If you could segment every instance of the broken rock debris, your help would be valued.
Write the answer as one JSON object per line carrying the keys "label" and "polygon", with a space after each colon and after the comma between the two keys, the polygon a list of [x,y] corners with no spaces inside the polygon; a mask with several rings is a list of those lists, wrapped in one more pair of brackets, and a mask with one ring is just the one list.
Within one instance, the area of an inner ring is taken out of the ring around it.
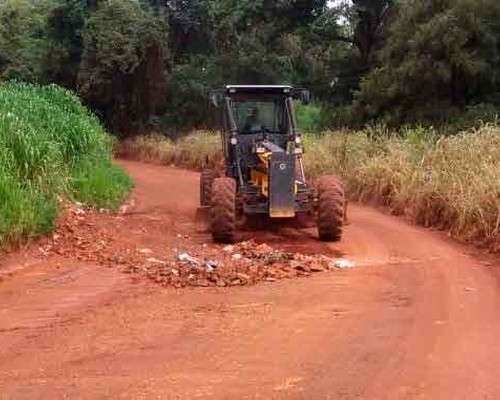
{"label": "broken rock debris", "polygon": [[134,272],[144,273],[154,281],[162,284],[178,287],[193,286],[210,287],[241,286],[253,284],[260,281],[269,282],[300,276],[308,276],[315,273],[341,268],[353,267],[355,265],[345,260],[338,260],[322,255],[308,255],[286,252],[272,247],[267,244],[257,244],[253,241],[246,241],[234,245],[221,247],[213,246],[200,246],[199,251],[195,255],[185,252],[178,253],[170,263],[149,262],[145,268],[134,268]]}
{"label": "broken rock debris", "polygon": [[[188,236],[183,235],[183,244],[176,243],[177,248],[168,247],[160,248],[137,247],[132,243],[113,234],[109,226],[119,226],[124,223],[123,217],[110,214],[104,214],[85,209],[83,205],[75,204],[65,204],[64,212],[52,237],[39,245],[38,253],[43,257],[61,256],[118,269],[124,272],[146,277],[159,284],[178,288],[187,286],[216,287],[242,286],[263,282],[272,283],[278,280],[309,275],[338,268],[353,268],[355,264],[347,260],[339,260],[323,255],[308,255],[283,251],[268,244],[259,244],[251,240],[223,247],[205,244],[196,245],[190,242]],[[106,223],[101,222],[104,217]]]}

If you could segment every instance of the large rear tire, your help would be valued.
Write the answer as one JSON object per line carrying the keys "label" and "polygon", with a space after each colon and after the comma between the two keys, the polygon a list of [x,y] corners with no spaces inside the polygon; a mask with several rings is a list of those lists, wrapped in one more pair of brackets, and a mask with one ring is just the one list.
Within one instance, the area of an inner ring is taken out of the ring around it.
{"label": "large rear tire", "polygon": [[211,169],[204,169],[200,176],[200,202],[201,206],[209,206],[211,203],[211,194],[213,182],[216,176],[215,171]]}
{"label": "large rear tire", "polygon": [[216,178],[213,182],[211,193],[211,202],[210,219],[212,236],[214,241],[220,243],[232,243],[235,241],[236,229],[236,182],[231,178],[224,177],[222,178]]}
{"label": "large rear tire", "polygon": [[320,240],[325,241],[333,242],[341,240],[344,217],[345,195],[342,182],[336,176],[326,176],[319,179],[317,187],[317,225]]}

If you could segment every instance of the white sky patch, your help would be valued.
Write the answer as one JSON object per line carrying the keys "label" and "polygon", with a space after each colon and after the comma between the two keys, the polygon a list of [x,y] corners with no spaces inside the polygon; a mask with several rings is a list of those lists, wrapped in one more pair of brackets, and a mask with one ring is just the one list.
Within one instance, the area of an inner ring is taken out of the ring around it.
{"label": "white sky patch", "polygon": [[351,1],[345,0],[328,0],[327,5],[329,7],[334,7],[340,5],[344,3],[348,3]]}

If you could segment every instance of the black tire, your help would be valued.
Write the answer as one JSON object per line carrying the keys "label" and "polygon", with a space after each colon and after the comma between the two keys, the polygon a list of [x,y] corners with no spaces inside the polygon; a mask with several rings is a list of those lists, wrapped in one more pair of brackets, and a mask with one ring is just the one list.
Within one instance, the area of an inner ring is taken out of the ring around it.
{"label": "black tire", "polygon": [[320,240],[333,242],[341,240],[344,217],[345,194],[342,182],[337,177],[331,176],[326,176],[319,179],[317,187],[317,225]]}
{"label": "black tire", "polygon": [[231,178],[224,177],[222,178],[216,178],[213,182],[211,194],[211,201],[210,220],[212,236],[214,241],[220,243],[234,243],[236,232],[236,182]]}
{"label": "black tire", "polygon": [[214,171],[210,169],[204,169],[200,176],[200,202],[201,206],[209,206],[211,202],[211,193],[212,185],[216,175]]}

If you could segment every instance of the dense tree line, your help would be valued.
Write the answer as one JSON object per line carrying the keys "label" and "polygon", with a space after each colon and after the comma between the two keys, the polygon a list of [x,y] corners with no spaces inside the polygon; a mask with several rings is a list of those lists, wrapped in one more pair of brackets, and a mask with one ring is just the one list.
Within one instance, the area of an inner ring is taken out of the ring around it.
{"label": "dense tree line", "polygon": [[399,0],[394,8],[385,45],[376,53],[372,68],[364,78],[351,109],[360,121],[376,118],[393,125],[426,121],[446,123],[462,117],[464,110],[468,110],[472,120],[478,117],[490,117],[497,112],[500,96],[500,1],[492,0]]}
{"label": "dense tree line", "polygon": [[325,0],[3,0],[0,4],[0,79],[14,79],[44,83],[55,83],[75,90],[112,130],[122,135],[136,134],[147,130],[211,125],[204,95],[207,88],[227,83],[269,84],[286,82],[309,87],[316,102],[322,105],[324,121],[330,124],[361,124],[374,120],[396,125],[419,122],[446,122],[467,110],[483,110],[494,112],[499,101],[500,25],[500,3],[496,0],[359,0],[329,2]]}

